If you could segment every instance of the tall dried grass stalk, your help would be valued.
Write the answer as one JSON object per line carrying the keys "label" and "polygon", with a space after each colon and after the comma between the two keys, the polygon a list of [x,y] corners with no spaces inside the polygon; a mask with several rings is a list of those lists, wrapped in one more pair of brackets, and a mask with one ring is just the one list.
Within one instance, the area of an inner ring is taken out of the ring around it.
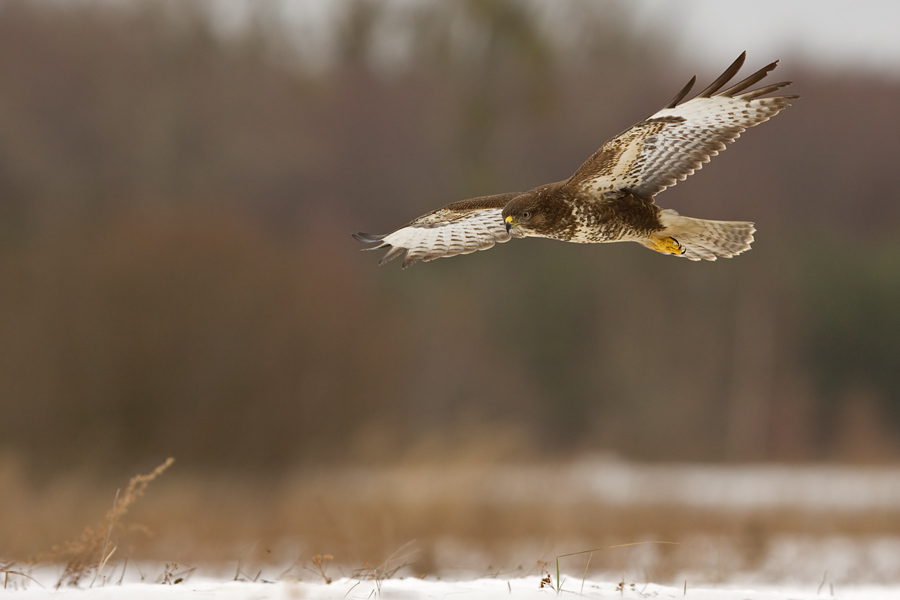
{"label": "tall dried grass stalk", "polygon": [[114,531],[119,526],[130,508],[145,492],[149,484],[153,481],[174,463],[174,458],[170,457],[150,473],[132,477],[124,493],[117,491],[113,505],[99,525],[86,527],[78,540],[66,542],[60,546],[55,546],[47,553],[37,555],[28,562],[36,563],[57,562],[67,557],[66,566],[56,586],[58,588],[64,585],[76,585],[88,574],[93,573],[92,586],[116,550]]}

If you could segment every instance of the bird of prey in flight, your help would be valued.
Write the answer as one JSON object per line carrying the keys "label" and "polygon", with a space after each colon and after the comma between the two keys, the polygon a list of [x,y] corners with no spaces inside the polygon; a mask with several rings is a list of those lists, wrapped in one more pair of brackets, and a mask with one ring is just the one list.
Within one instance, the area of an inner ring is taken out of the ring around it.
{"label": "bird of prey in flight", "polygon": [[353,238],[372,245],[365,250],[388,249],[379,265],[403,255],[402,266],[484,250],[514,238],[541,237],[579,243],[634,241],[658,252],[697,261],[736,256],[750,248],[755,230],[752,222],[707,220],[683,216],[655,204],[655,195],[698,170],[748,128],[763,123],[788,106],[788,101],[798,96],[769,96],[791,82],[781,82],[749,90],[776,67],[777,60],[728,88],[723,89],[742,67],[746,53],[742,53],[720,77],[690,100],[682,103],[696,81],[695,76],[663,109],[606,142],[566,180],[542,185],[525,192],[511,192],[457,201],[419,217],[389,234],[354,233]]}

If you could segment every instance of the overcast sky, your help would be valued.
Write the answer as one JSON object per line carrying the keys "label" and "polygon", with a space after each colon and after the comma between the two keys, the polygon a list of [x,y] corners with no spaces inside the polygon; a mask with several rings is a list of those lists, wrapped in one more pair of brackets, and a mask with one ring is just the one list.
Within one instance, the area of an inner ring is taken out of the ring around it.
{"label": "overcast sky", "polygon": [[673,24],[680,42],[680,51],[703,66],[716,67],[745,49],[762,60],[787,56],[802,57],[811,62],[843,68],[859,67],[880,72],[891,78],[900,78],[900,0],[752,0],[740,2],[729,0],[633,0],[636,23],[640,26]]}

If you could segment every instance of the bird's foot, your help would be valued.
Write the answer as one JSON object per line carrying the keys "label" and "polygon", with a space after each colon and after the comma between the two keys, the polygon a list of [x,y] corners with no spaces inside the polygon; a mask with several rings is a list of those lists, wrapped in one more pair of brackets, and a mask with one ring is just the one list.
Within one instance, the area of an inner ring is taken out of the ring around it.
{"label": "bird's foot", "polygon": [[649,248],[658,252],[668,254],[680,255],[685,253],[685,248],[674,238],[669,236],[660,238],[651,234],[646,244]]}

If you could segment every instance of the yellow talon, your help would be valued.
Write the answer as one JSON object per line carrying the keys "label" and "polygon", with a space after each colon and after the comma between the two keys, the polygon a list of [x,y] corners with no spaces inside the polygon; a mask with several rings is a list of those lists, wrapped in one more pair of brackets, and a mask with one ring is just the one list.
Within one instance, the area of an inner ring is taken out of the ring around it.
{"label": "yellow talon", "polygon": [[679,255],[684,254],[685,249],[675,238],[671,237],[659,238],[655,236],[650,236],[650,243],[647,245],[652,249],[662,253]]}

